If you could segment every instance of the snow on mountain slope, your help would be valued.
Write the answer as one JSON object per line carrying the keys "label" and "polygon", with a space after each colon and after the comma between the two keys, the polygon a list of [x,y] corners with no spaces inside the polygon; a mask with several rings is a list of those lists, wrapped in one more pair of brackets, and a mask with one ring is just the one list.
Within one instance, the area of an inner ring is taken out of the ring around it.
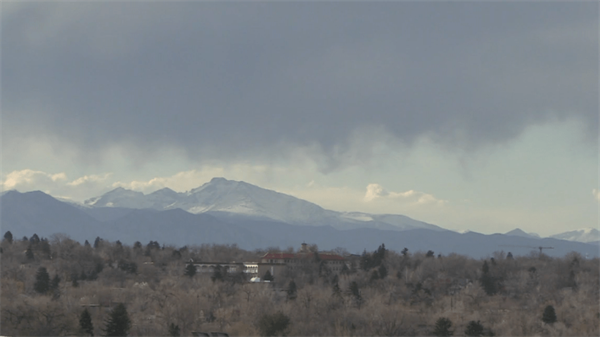
{"label": "snow on mountain slope", "polygon": [[93,198],[85,201],[84,204],[89,206],[100,207],[122,207],[140,209],[147,208],[151,208],[151,203],[146,200],[148,198],[141,192],[136,192],[119,187],[99,197]]}
{"label": "snow on mountain slope", "polygon": [[92,207],[119,207],[140,209],[149,208],[159,210],[180,209],[196,214],[209,212],[214,213],[230,213],[258,218],[263,218],[292,224],[313,226],[330,225],[337,229],[368,228],[403,230],[422,228],[437,230],[444,230],[439,227],[412,219],[402,215],[375,215],[357,212],[343,213],[326,210],[317,205],[295,197],[263,188],[240,181],[233,181],[222,178],[213,178],[210,182],[184,193],[178,193],[167,188],[145,195],[141,193],[118,188],[101,196],[87,200],[85,204]]}
{"label": "snow on mountain slope", "polygon": [[600,232],[597,228],[586,227],[588,228],[577,229],[579,230],[570,231],[558,234],[551,236],[553,238],[570,241],[582,242],[587,243],[595,242],[600,240]]}

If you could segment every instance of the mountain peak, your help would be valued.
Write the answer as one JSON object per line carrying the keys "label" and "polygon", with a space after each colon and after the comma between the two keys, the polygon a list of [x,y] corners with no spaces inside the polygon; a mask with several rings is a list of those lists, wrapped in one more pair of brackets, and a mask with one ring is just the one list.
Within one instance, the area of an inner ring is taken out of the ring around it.
{"label": "mountain peak", "polygon": [[116,207],[142,209],[170,210],[178,208],[194,214],[210,212],[214,214],[242,216],[297,225],[318,226],[330,225],[336,228],[350,229],[355,228],[376,228],[390,230],[404,230],[422,228],[438,230],[444,230],[440,227],[411,219],[402,215],[354,213],[342,213],[326,210],[319,206],[308,201],[299,199],[293,196],[267,189],[241,181],[229,180],[222,177],[216,177],[200,186],[184,193],[179,193],[167,188],[161,189],[147,195],[142,193],[118,188],[97,198],[89,199],[86,204],[93,207]]}
{"label": "mountain peak", "polygon": [[522,230],[518,228],[513,229],[513,230],[506,233],[504,234],[506,235],[517,236],[521,237],[534,238],[540,238],[539,235],[538,235],[534,233],[527,233]]}
{"label": "mountain peak", "polygon": [[582,228],[575,230],[570,231],[550,236],[553,238],[564,240],[582,242],[591,242],[600,241],[600,232],[597,228],[587,227],[586,228]]}
{"label": "mountain peak", "polygon": [[155,191],[149,194],[171,195],[176,194],[178,193],[167,187],[160,189]]}

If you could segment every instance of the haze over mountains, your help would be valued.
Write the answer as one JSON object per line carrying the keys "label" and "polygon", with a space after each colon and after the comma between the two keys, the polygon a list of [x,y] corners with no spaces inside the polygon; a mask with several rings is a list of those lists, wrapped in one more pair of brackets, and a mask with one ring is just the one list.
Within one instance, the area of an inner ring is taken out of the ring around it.
{"label": "haze over mountains", "polygon": [[598,256],[598,230],[593,228],[559,234],[543,239],[536,235],[516,229],[505,234],[484,235],[472,232],[461,234],[401,215],[380,215],[356,212],[336,212],[288,195],[268,190],[243,182],[214,178],[210,182],[182,194],[166,188],[146,195],[142,193],[119,188],[79,204],[62,202],[40,191],[21,193],[9,190],[0,197],[2,232],[10,230],[16,238],[36,234],[47,237],[56,233],[64,233],[79,241],[93,241],[97,236],[110,240],[119,240],[125,243],[156,241],[163,244],[186,245],[207,243],[234,244],[246,249],[297,246],[299,242],[315,243],[322,249],[344,248],[353,253],[374,249],[383,242],[388,248],[400,251],[405,247],[414,252],[432,250],[437,254],[457,253],[479,258],[490,255],[495,251],[512,251],[514,255],[527,254],[539,246],[554,248],[543,252],[548,255],[561,256],[573,251],[589,256]]}

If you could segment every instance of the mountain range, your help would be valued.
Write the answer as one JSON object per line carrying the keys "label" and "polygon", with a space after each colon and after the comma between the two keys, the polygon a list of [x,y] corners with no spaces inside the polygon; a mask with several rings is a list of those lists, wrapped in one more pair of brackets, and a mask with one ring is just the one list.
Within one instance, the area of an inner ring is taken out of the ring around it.
{"label": "mountain range", "polygon": [[356,212],[335,212],[295,197],[262,188],[243,182],[214,178],[209,182],[188,192],[180,193],[165,188],[149,194],[118,188],[98,197],[87,200],[82,204],[61,201],[40,191],[28,192],[6,191],[0,197],[0,224],[3,232],[9,230],[16,238],[35,234],[48,237],[56,233],[65,233],[75,240],[92,242],[97,236],[109,240],[119,240],[124,243],[156,241],[179,246],[198,244],[236,244],[245,250],[278,246],[284,248],[304,242],[317,244],[321,250],[342,247],[353,253],[376,249],[382,242],[390,249],[400,251],[405,247],[414,252],[432,250],[438,254],[456,253],[478,258],[491,255],[495,251],[512,251],[513,255],[527,254],[541,246],[554,248],[543,252],[552,256],[562,256],[574,250],[586,256],[599,256],[598,230],[593,228],[558,234],[550,238],[544,238],[516,229],[505,234],[485,235],[473,232],[459,233],[401,215],[385,215]]}
{"label": "mountain range", "polygon": [[421,228],[442,231],[441,227],[415,220],[403,215],[379,215],[356,212],[338,212],[326,210],[315,204],[288,195],[265,189],[240,181],[233,181],[222,178],[213,178],[210,182],[184,193],[179,193],[167,188],[162,189],[146,195],[140,192],[118,188],[98,197],[86,200],[83,205],[94,208],[113,207],[140,209],[152,209],[161,211],[179,209],[195,214],[207,213],[220,217],[242,216],[249,219],[281,222],[294,225],[311,226],[322,226],[326,225],[343,230],[357,228],[372,228],[394,230],[404,230]]}

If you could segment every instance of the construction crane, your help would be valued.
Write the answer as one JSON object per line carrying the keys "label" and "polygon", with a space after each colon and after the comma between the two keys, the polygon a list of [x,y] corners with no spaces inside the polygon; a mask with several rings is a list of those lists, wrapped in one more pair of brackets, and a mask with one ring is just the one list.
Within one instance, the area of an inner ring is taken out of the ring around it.
{"label": "construction crane", "polygon": [[554,249],[554,247],[533,246],[529,246],[513,245],[501,245],[499,246],[506,247],[511,247],[528,248],[535,248],[539,249],[541,255],[543,251],[543,249]]}

